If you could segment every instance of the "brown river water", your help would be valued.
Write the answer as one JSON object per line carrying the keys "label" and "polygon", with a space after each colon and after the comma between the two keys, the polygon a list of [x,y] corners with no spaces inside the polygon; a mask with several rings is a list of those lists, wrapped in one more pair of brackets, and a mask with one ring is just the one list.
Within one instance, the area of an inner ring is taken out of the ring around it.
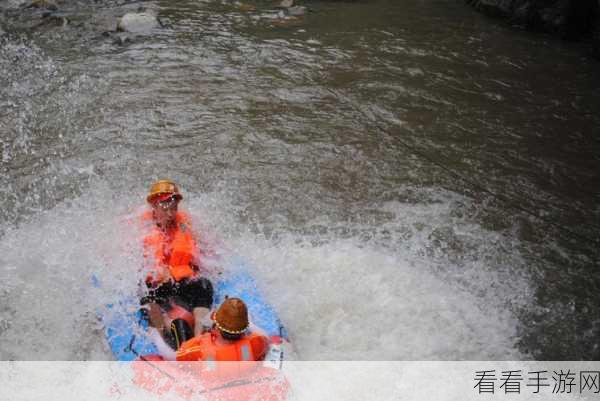
{"label": "brown river water", "polygon": [[153,179],[169,176],[181,184],[185,204],[206,239],[251,261],[263,293],[277,309],[287,327],[300,359],[424,360],[509,359],[600,359],[600,66],[577,47],[543,35],[527,33],[478,14],[459,0],[378,0],[350,2],[312,1],[307,14],[297,19],[282,19],[272,2],[254,2],[243,5],[213,1],[164,1],[136,3],[157,13],[165,25],[118,45],[114,34],[102,36],[96,17],[120,15],[123,5],[108,2],[67,4],[60,10],[70,16],[70,25],[29,28],[23,16],[4,14],[6,36],[0,39],[0,203],[0,359],[110,359],[94,310],[115,298],[115,292],[94,290],[88,279],[93,272],[123,293],[135,293],[138,240],[122,221],[143,207],[145,192]]}

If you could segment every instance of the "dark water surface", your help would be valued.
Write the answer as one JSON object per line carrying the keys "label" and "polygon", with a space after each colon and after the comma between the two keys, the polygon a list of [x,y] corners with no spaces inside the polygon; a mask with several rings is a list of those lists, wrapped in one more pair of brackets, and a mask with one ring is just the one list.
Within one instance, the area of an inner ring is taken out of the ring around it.
{"label": "dark water surface", "polygon": [[[99,31],[93,16],[119,12],[116,3],[64,6],[76,24],[23,30],[15,19],[6,19],[12,35],[0,45],[1,204],[0,277],[6,284],[0,291],[0,358],[107,359],[99,326],[90,310],[110,297],[87,289],[87,273],[98,270],[110,277],[126,234],[119,230],[119,219],[140,204],[151,180],[168,175],[182,184],[189,207],[201,226],[257,265],[257,277],[287,324],[301,359],[600,359],[600,287],[598,243],[600,236],[600,66],[564,43],[541,36],[528,34],[486,19],[458,1],[381,1],[309,2],[310,13],[296,20],[279,18],[271,2],[252,3],[253,12],[234,4],[193,1],[135,3],[155,11],[170,24],[119,46]],[[133,255],[116,275],[127,282],[137,262]],[[51,351],[42,346],[47,331],[56,339]],[[17,332],[35,333],[22,340]]]}

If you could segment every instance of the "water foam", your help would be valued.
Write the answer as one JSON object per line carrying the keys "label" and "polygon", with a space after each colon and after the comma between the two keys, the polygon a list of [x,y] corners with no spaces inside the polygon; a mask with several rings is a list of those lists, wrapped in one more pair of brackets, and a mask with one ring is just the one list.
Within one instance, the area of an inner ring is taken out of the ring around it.
{"label": "water foam", "polygon": [[[314,228],[301,233],[289,227],[278,230],[252,230],[232,220],[230,206],[223,209],[225,202],[207,198],[191,203],[192,213],[206,217],[202,222],[208,231],[218,231],[226,236],[225,245],[251,262],[263,291],[277,308],[288,327],[301,360],[355,359],[359,360],[458,359],[507,359],[524,357],[517,348],[519,322],[516,313],[531,303],[533,295],[524,261],[518,251],[518,243],[457,217],[457,209],[465,208],[466,199],[443,191],[430,191],[436,202],[421,204],[390,202],[379,207],[393,216],[387,223],[376,226],[367,224],[335,223],[326,218],[311,223]],[[220,211],[211,208],[218,203],[222,206]]]}

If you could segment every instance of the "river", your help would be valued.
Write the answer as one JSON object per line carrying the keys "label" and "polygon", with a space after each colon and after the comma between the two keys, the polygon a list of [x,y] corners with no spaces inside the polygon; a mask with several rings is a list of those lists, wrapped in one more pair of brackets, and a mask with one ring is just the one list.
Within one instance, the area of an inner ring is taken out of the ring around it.
{"label": "river", "polygon": [[[111,359],[95,310],[121,293],[135,293],[140,258],[139,239],[126,221],[142,209],[146,192],[154,179],[168,177],[178,181],[185,196],[183,206],[192,214],[205,241],[239,254],[253,265],[261,289],[278,310],[301,360],[373,360],[600,359],[600,281],[599,268],[600,208],[600,72],[598,62],[587,59],[578,48],[543,35],[527,33],[479,15],[459,0],[312,1],[307,14],[297,19],[282,19],[272,2],[234,3],[183,0],[136,3],[157,12],[166,25],[121,44],[98,30],[93,15],[117,13],[122,3],[101,2],[62,6],[71,21],[67,26],[24,27],[23,17],[5,13],[5,36],[0,39],[0,136],[2,148],[0,202],[0,359]],[[108,287],[100,291],[90,285],[91,274],[101,275]]]}

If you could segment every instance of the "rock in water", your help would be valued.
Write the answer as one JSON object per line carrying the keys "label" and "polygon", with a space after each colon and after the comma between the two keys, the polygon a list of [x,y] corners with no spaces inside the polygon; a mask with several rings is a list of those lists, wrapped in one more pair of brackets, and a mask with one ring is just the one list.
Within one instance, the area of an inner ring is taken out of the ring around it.
{"label": "rock in water", "polygon": [[170,20],[170,19],[163,17],[157,17],[157,19],[159,23],[162,28],[172,28],[172,24]]}
{"label": "rock in water", "polygon": [[117,31],[123,31],[133,33],[146,33],[160,26],[158,19],[153,15],[149,13],[128,13],[121,17],[117,26]]}
{"label": "rock in water", "polygon": [[298,16],[302,16],[306,14],[306,12],[307,8],[303,6],[296,6],[288,8],[287,13],[288,11],[288,15],[297,17]]}
{"label": "rock in water", "polygon": [[123,33],[118,33],[120,34],[116,34],[113,38],[113,43],[118,45],[122,46],[126,44],[131,42],[131,39],[127,34]]}
{"label": "rock in water", "polygon": [[244,3],[237,1],[237,2],[233,4],[241,11],[246,12],[252,11],[256,11],[256,7],[252,5]]}
{"label": "rock in water", "polygon": [[47,0],[35,0],[27,7],[30,8],[43,8],[45,9],[54,11],[58,10],[58,8],[56,4],[51,1]]}
{"label": "rock in water", "polygon": [[478,0],[472,3],[477,9],[483,12],[488,15],[493,16],[499,17],[503,16],[507,16],[511,13],[513,5],[513,0]]}
{"label": "rock in water", "polygon": [[69,24],[69,20],[67,17],[59,15],[50,15],[46,17],[44,17],[43,23],[47,24],[48,25],[52,25],[61,27],[65,27]]}

